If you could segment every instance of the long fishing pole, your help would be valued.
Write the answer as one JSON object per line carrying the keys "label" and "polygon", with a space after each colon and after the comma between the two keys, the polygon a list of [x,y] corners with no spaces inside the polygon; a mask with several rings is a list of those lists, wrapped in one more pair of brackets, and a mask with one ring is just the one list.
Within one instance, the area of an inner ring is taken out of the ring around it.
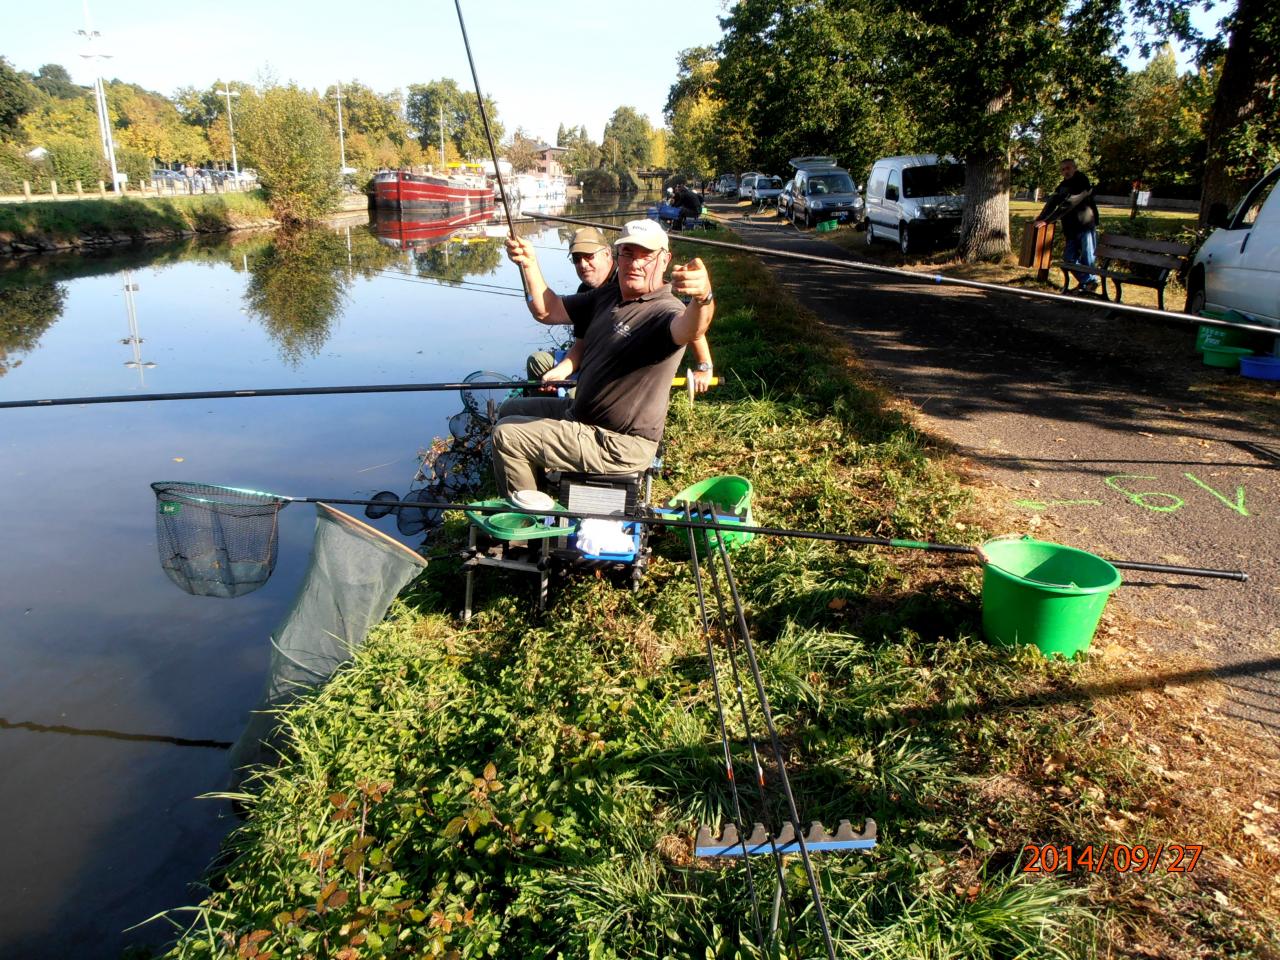
{"label": "long fishing pole", "polygon": [[492,134],[473,56],[471,50],[460,1],[455,0],[455,6],[476,93],[481,118],[494,167],[494,173],[498,185],[500,198],[507,221],[511,238],[515,240],[516,234],[499,165],[495,142]]}
{"label": "long fishing pole", "polygon": [[[276,397],[376,393],[393,393],[504,390],[576,387],[576,381],[513,380],[500,382],[459,382],[443,383],[352,385],[319,387],[276,388],[117,395],[0,401],[0,409],[177,400],[199,400],[256,397]],[[687,378],[677,377],[672,380],[672,387],[687,386]],[[722,378],[716,377],[711,379],[711,385],[720,385]]]}
{"label": "long fishing pole", "polygon": [[[397,505],[377,499],[297,497],[241,488],[224,488],[232,491],[277,499],[286,503],[314,503],[418,509],[425,511],[455,511],[486,514],[505,513],[522,513],[530,516],[571,519],[594,519],[642,523],[650,526],[750,534],[766,536],[968,555],[981,558],[981,549],[976,546],[873,537],[848,534],[697,520],[689,521],[670,515],[632,515],[549,509],[530,510],[509,505],[470,504],[447,501],[414,501]],[[1113,567],[1194,577],[1248,582],[1249,576],[1245,571],[1156,564],[1133,561],[1107,560]]]}
{"label": "long fishing pole", "polygon": [[[945,276],[941,273],[927,274],[902,268],[775,249],[747,244],[736,244],[680,234],[671,238],[673,242],[683,242],[766,256],[820,264],[846,269],[910,278],[918,282],[928,280],[940,285],[944,284],[1057,302],[1079,307],[1098,308],[1098,302],[1058,293],[1011,287],[1005,285]],[[1280,329],[1254,324],[1245,324],[1119,303],[1106,301],[1107,310],[1180,323],[1213,326],[1280,335]],[[592,221],[544,214],[528,213],[530,219],[569,223],[611,230],[621,230],[618,226]]]}
{"label": "long fishing pole", "polygon": [[[748,828],[743,816],[738,782],[735,773],[716,663],[714,653],[698,554],[693,530],[689,528],[686,532],[695,584],[699,611],[720,730],[726,775],[731,791],[735,821],[738,827],[744,867],[749,888],[756,941],[763,955],[767,948],[761,922],[758,898],[747,845]],[[691,520],[690,506],[686,502],[684,509],[686,519]]]}
{"label": "long fishing pole", "polygon": [[[796,838],[829,960],[837,960],[825,909],[792,789],[785,765],[785,757],[774,721],[742,605],[723,536],[714,537],[732,601],[738,633],[743,645],[777,767],[778,778],[785,794],[789,816]],[[699,503],[699,515],[703,514],[706,508]]]}

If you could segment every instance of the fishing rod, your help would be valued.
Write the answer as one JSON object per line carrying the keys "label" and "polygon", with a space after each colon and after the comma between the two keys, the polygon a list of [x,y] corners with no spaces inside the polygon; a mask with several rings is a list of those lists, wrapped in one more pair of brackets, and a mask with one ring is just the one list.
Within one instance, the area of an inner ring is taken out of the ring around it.
{"label": "fishing rod", "polygon": [[495,142],[491,130],[477,72],[471,50],[460,1],[455,0],[455,6],[476,93],[480,115],[494,166],[494,173],[498,185],[500,198],[507,219],[510,236],[514,239],[516,234],[499,165]]}
{"label": "fishing rod", "polygon": [[[735,625],[745,653],[759,705],[770,741],[778,778],[786,798],[789,820],[798,843],[801,858],[829,960],[836,960],[835,950],[822,898],[785,763],[785,757],[776,728],[753,644],[745,618],[745,614],[723,536],[711,537],[704,533],[709,555],[714,540],[732,601]],[[768,839],[774,851],[779,875],[779,884],[783,883],[781,856],[771,832]],[[708,513],[715,519],[714,504],[709,512],[706,505],[698,502],[696,506],[700,518]],[[763,803],[763,769],[757,757],[756,761]],[[718,595],[720,588],[713,561],[710,566]],[[722,594],[719,598],[723,619],[724,603]],[[746,715],[744,703],[744,724]]]}
{"label": "fishing rod", "polygon": [[[661,512],[653,515],[632,515],[549,509],[532,510],[511,505],[489,505],[425,500],[394,504],[388,499],[297,497],[243,488],[218,487],[229,492],[279,500],[282,504],[295,503],[332,504],[400,509],[400,504],[423,511],[455,511],[486,514],[519,513],[527,516],[572,519],[594,519],[642,523],[650,526],[759,535],[901,549],[916,549],[925,551],[981,557],[981,548],[976,546],[873,537],[850,534],[768,527],[720,521],[682,520],[672,513]],[[1247,582],[1250,576],[1243,571],[1156,564],[1142,562],[1107,560],[1113,567],[1193,577]],[[217,509],[217,500],[202,500],[206,505]]]}
{"label": "fishing rod", "polygon": [[[318,387],[276,388],[118,395],[0,401],[0,409],[177,400],[200,400],[251,397],[272,397],[388,393],[508,390],[546,388],[569,388],[578,386],[576,381],[511,380],[494,382],[477,381],[440,383],[355,385]],[[672,387],[683,387],[687,385],[687,377],[674,377]],[[710,385],[720,385],[723,378],[713,377]]]}
{"label": "fishing rod", "polygon": [[[1005,285],[945,276],[941,273],[927,274],[903,268],[768,248],[747,244],[736,244],[680,234],[671,238],[672,242],[682,242],[765,256],[815,263],[846,269],[910,278],[916,281],[929,280],[938,285],[943,284],[1063,303],[1078,307],[1097,307],[1097,302],[1057,293],[1012,287]],[[1280,335],[1280,329],[1254,324],[1245,324],[1161,310],[1107,301],[1107,309],[1139,316],[1186,324],[1206,325]],[[575,224],[609,230],[621,230],[617,226],[575,218],[529,213],[531,219]]]}

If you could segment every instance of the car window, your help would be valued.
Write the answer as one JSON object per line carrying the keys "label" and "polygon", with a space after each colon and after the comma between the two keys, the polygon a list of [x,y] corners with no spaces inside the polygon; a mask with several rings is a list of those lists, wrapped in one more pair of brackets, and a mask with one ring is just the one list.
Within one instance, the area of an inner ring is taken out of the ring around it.
{"label": "car window", "polygon": [[1231,229],[1249,229],[1254,225],[1262,208],[1272,193],[1277,183],[1280,183],[1280,170],[1279,168],[1252,189],[1242,201],[1235,214],[1230,221]]}
{"label": "car window", "polygon": [[773,177],[770,181],[770,188],[781,189],[783,185],[782,180],[778,177]]}
{"label": "car window", "polygon": [[886,189],[886,198],[891,190],[897,195],[901,196],[900,183],[900,171],[896,169],[892,169],[889,173]]}
{"label": "car window", "polygon": [[822,193],[854,193],[854,186],[848,174],[844,173],[830,173],[813,177],[813,183],[823,185]]}
{"label": "car window", "polygon": [[913,198],[952,195],[962,195],[964,190],[964,168],[959,164],[941,164],[912,167],[903,171],[903,197]]}
{"label": "car window", "polygon": [[872,171],[868,184],[867,191],[870,196],[877,198],[883,197],[885,185],[885,169],[882,167],[875,167]]}

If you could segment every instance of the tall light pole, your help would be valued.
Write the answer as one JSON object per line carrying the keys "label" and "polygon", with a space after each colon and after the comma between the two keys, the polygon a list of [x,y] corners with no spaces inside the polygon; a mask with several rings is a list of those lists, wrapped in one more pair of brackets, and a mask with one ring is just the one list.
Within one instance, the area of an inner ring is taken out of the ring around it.
{"label": "tall light pole", "polygon": [[239,174],[236,150],[234,139],[234,129],[232,115],[232,98],[240,95],[238,91],[231,90],[229,82],[224,88],[215,92],[226,97],[231,151],[235,181],[237,188],[239,188]]}
{"label": "tall light pole", "polygon": [[[105,85],[98,70],[95,65],[94,87],[96,108],[100,129],[100,136],[104,155],[109,164],[113,192],[119,192],[119,177],[116,164],[115,151],[105,91]],[[75,32],[86,39],[86,51],[79,56],[87,60],[98,60],[109,59],[111,55],[97,51],[94,41],[101,39],[101,34],[93,28],[88,4],[88,0],[84,0],[83,7],[86,28]]]}
{"label": "tall light pole", "polygon": [[340,155],[341,161],[340,170],[340,174],[345,176],[347,165],[345,159],[345,145],[342,106],[343,95],[340,80],[336,85],[337,114],[340,144]]}

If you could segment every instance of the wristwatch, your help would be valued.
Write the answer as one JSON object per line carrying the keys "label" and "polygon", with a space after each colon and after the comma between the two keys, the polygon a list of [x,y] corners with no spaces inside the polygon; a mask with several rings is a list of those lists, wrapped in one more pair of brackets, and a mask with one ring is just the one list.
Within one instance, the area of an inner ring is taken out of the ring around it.
{"label": "wristwatch", "polygon": [[712,368],[711,362],[700,362],[695,364],[692,369],[696,372],[702,373],[709,372]]}
{"label": "wristwatch", "polygon": [[697,302],[701,305],[706,305],[711,303],[714,299],[714,292],[710,290],[704,298],[697,298]]}

